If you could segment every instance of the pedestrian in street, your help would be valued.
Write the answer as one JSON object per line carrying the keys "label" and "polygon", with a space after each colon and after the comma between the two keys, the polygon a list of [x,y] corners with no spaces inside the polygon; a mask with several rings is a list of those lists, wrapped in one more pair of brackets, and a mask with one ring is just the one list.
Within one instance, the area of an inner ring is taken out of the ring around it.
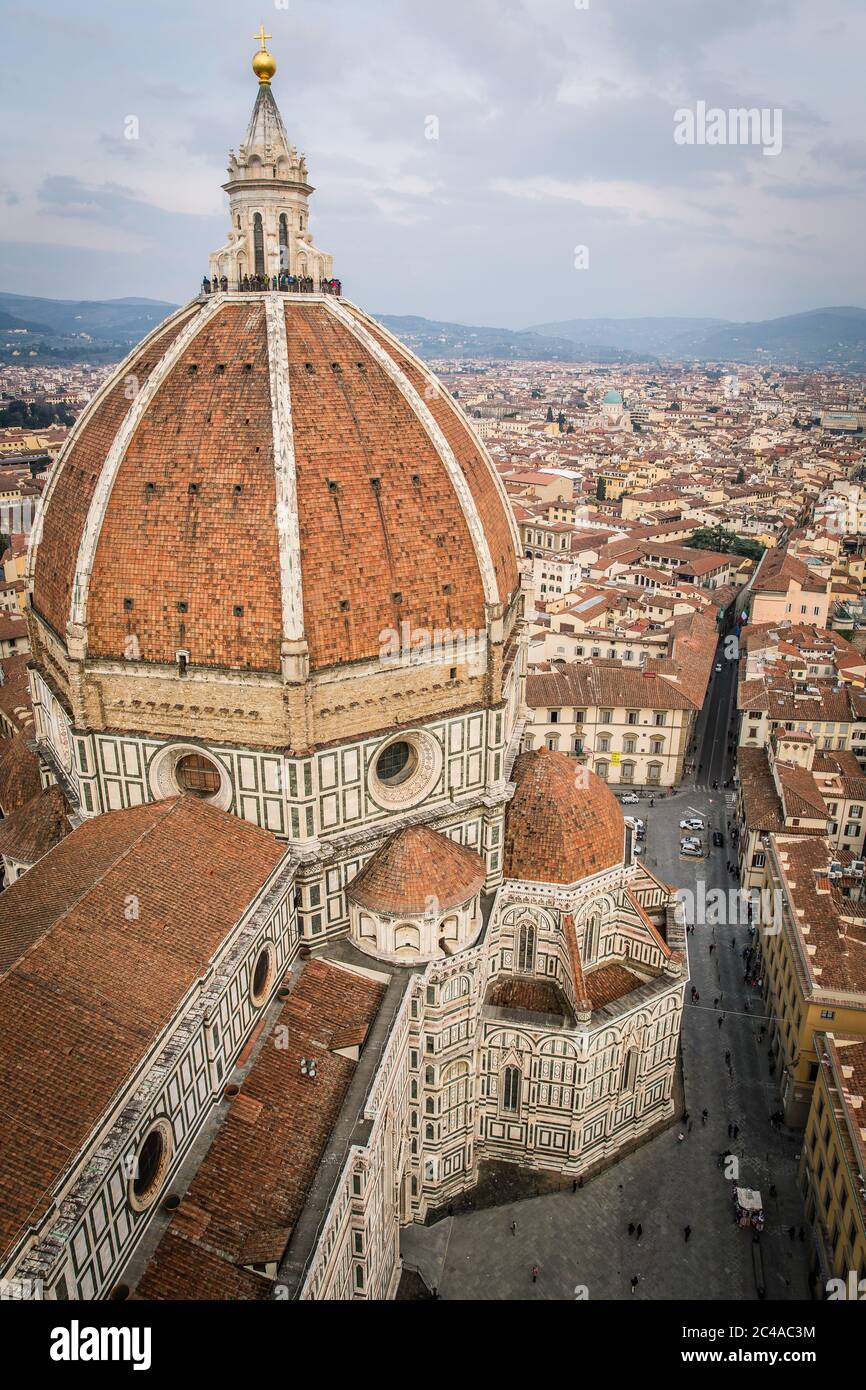
{"label": "pedestrian in street", "polygon": [[679,1132],[677,1138],[678,1143],[684,1142],[685,1136],[683,1132]]}
{"label": "pedestrian in street", "polygon": [[642,1235],[642,1224],[638,1223],[636,1230],[636,1235],[638,1243],[640,1242]]}
{"label": "pedestrian in street", "polygon": [[716,1008],[717,1010],[720,1000],[718,996],[714,998],[714,1008]]}
{"label": "pedestrian in street", "polygon": [[733,1126],[731,1122],[729,1122],[727,1128],[728,1137],[731,1138],[733,1137],[732,1130],[733,1132]]}
{"label": "pedestrian in street", "polygon": [[687,1123],[689,1119],[689,1110],[684,1110],[682,1118],[683,1122]]}
{"label": "pedestrian in street", "polygon": [[686,1243],[688,1243],[690,1236],[692,1232],[692,1228],[687,1224],[684,1228],[684,1238]]}
{"label": "pedestrian in street", "polygon": [[793,1226],[789,1228],[789,1236],[792,1241],[796,1239],[796,1228]]}
{"label": "pedestrian in street", "polygon": [[634,1294],[639,1281],[639,1275],[635,1274],[631,1278],[631,1294]]}
{"label": "pedestrian in street", "polygon": [[724,1019],[724,1015],[720,1015],[718,1021],[718,1025],[719,1029],[721,1029],[723,1024]]}
{"label": "pedestrian in street", "polygon": [[805,1242],[805,1232],[804,1227],[801,1226],[798,1233],[800,1242]]}
{"label": "pedestrian in street", "polygon": [[715,943],[711,941],[708,948],[709,954],[712,955],[715,949]]}
{"label": "pedestrian in street", "polygon": [[695,991],[695,1002],[698,1003],[700,1002],[700,993],[697,991]]}
{"label": "pedestrian in street", "polygon": [[634,1222],[630,1222],[628,1226],[628,1232],[630,1237],[634,1235],[636,1227]]}
{"label": "pedestrian in street", "polygon": [[708,1109],[704,1108],[702,1111],[702,1124],[706,1125],[708,1117]]}
{"label": "pedestrian in street", "polygon": [[737,1139],[739,1132],[739,1126],[735,1123],[733,1126],[733,1139]]}
{"label": "pedestrian in street", "polygon": [[516,1220],[512,1220],[510,1224],[510,1228],[512,1236],[516,1236],[517,1225]]}
{"label": "pedestrian in street", "polygon": [[537,1283],[538,1276],[540,1271],[539,1267],[536,1263],[532,1268],[531,1272],[532,1282]]}
{"label": "pedestrian in street", "polygon": [[736,947],[736,940],[735,936],[732,936],[731,941],[731,948],[733,951]]}

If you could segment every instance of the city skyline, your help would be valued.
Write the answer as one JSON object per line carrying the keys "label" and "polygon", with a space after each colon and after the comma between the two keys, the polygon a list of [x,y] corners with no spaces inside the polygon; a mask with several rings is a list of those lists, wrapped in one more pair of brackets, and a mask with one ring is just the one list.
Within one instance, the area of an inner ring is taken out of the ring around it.
{"label": "city skyline", "polygon": [[[52,2],[6,11],[10,66],[2,103],[21,131],[3,179],[3,288],[72,299],[135,295],[182,302],[194,294],[207,257],[226,227],[225,156],[240,143],[249,113],[250,77],[235,57],[263,21],[279,66],[274,86],[291,140],[308,155],[314,236],[332,249],[349,296],[379,312],[518,328],[569,317],[675,315],[757,319],[866,300],[861,263],[866,142],[858,138],[855,62],[863,20],[848,0],[816,10],[801,3],[739,4],[697,11],[674,0],[646,10],[631,2],[578,5],[525,3],[502,12],[480,0],[431,12],[386,4],[374,25],[339,2],[324,15],[305,3],[292,8],[190,4],[179,13],[157,3],[147,30],[93,2],[68,15]],[[676,112],[728,112],[753,108],[768,118],[780,112],[775,149],[756,143],[678,144]],[[33,67],[20,60],[38,38],[40,101],[33,104]]]}

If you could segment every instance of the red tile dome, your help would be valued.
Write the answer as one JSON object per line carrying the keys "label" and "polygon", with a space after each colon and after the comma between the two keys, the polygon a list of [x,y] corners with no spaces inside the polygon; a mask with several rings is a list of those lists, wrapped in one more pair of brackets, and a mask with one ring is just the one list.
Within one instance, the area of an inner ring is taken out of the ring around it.
{"label": "red tile dome", "polygon": [[567,886],[624,863],[624,820],[620,806],[610,789],[597,775],[564,754],[543,748],[521,754],[516,760],[512,776],[517,788],[506,813],[504,872],[507,878]]}
{"label": "red tile dome", "polygon": [[444,912],[466,903],[482,889],[486,875],[485,861],[475,852],[424,825],[405,827],[388,839],[376,852],[349,885],[347,891],[350,900],[371,911],[393,915],[419,915],[430,910],[431,901],[435,901],[437,912]]}
{"label": "red tile dome", "polygon": [[518,586],[515,534],[506,498],[489,457],[455,403],[424,364],[353,305],[333,295],[221,294],[191,303],[162,324],[115,372],[79,419],[48,486],[42,526],[31,555],[34,611],[65,641],[68,632],[83,640],[86,659],[173,663],[182,648],[191,666],[279,673],[286,643],[307,643],[311,670],[379,657],[383,630],[485,630],[491,606],[509,603]]}

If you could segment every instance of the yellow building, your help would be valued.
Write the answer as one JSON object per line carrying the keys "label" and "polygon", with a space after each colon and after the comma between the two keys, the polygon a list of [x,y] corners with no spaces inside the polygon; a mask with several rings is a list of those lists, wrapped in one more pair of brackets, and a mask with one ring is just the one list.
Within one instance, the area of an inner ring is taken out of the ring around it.
{"label": "yellow building", "polygon": [[598,475],[598,497],[607,501],[618,501],[623,495],[633,484],[633,479],[629,474],[618,468],[616,469],[600,469]]}
{"label": "yellow building", "polygon": [[800,1183],[815,1242],[812,1276],[814,1294],[833,1300],[866,1299],[866,1041],[833,1033],[820,1033],[814,1038],[819,1067],[806,1129],[800,1168]]}
{"label": "yellow building", "polygon": [[835,849],[830,840],[822,836],[772,835],[767,837],[767,863],[770,894],[763,906],[757,939],[760,943],[759,965],[769,1021],[768,1032],[786,1125],[800,1127],[806,1123],[819,1066],[815,1035],[828,1030],[866,1038],[866,896],[862,871],[853,871],[851,856]]}

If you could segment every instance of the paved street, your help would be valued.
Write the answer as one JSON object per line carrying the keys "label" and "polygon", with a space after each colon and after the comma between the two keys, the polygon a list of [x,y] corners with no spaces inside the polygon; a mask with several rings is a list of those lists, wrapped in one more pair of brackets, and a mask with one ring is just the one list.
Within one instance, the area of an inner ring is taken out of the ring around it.
{"label": "paved street", "polygon": [[[806,1298],[809,1232],[801,1243],[798,1232],[805,1217],[795,1178],[800,1136],[775,1130],[768,1119],[779,1103],[767,1066],[766,1044],[759,1042],[762,1006],[758,992],[744,986],[742,950],[750,941],[748,926],[698,924],[689,938],[691,980],[701,999],[693,1004],[687,987],[683,1034],[683,1067],[689,1124],[675,1126],[573,1193],[558,1193],[452,1218],[439,1284],[441,1298],[572,1299],[577,1285],[586,1285],[590,1298],[629,1298],[631,1275],[639,1275],[636,1299],[756,1299],[751,1234],[734,1225],[730,1186],[718,1165],[719,1154],[732,1151],[740,1159],[740,1184],[761,1189],[768,1220],[760,1244],[768,1300]],[[700,724],[697,784],[633,809],[647,821],[646,862],[670,883],[696,891],[702,877],[706,889],[736,887],[726,872],[726,859],[733,857],[727,820],[734,796],[710,785],[727,777],[726,743],[735,663],[724,662],[712,700]],[[707,817],[708,827],[725,833],[725,847],[709,850],[705,860],[679,858],[679,818],[695,811]],[[628,1235],[628,1222],[643,1224],[641,1243]],[[728,1139],[728,1124],[740,1126],[736,1141]],[[532,1264],[541,1266],[537,1285],[530,1280]],[[798,1228],[793,1242],[787,1229]]]}

